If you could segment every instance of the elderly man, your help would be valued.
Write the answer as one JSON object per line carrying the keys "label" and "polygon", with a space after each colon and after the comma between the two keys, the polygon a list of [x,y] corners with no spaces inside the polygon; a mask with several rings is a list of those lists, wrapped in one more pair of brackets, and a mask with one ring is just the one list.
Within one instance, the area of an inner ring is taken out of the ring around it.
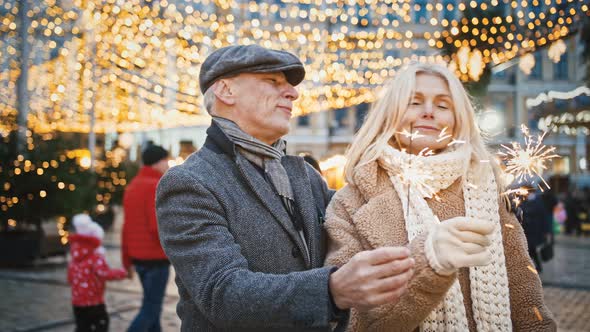
{"label": "elderly man", "polygon": [[213,52],[202,65],[199,80],[207,110],[213,117],[203,148],[180,165],[169,170],[160,182],[157,195],[157,212],[160,238],[166,253],[176,270],[180,299],[177,311],[182,321],[182,331],[327,331],[338,321],[341,328],[346,324],[349,307],[368,308],[398,300],[412,274],[413,261],[406,248],[383,248],[359,253],[348,263],[338,269],[329,266],[323,267],[325,241],[323,231],[323,216],[332,194],[318,172],[299,157],[285,155],[285,142],[280,138],[288,133],[293,103],[299,97],[295,86],[303,80],[305,73],[302,63],[292,54],[251,45],[226,47]]}

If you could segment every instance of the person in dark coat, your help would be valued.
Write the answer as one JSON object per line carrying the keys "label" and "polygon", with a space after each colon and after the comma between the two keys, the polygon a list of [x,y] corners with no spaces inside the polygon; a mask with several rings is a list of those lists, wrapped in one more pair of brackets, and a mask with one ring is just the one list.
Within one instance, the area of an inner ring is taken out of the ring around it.
{"label": "person in dark coat", "polygon": [[181,331],[330,331],[333,322],[339,322],[339,329],[345,326],[349,307],[365,308],[398,301],[407,286],[414,263],[407,248],[386,247],[360,253],[348,263],[338,268],[323,265],[325,250],[324,217],[325,209],[333,194],[316,170],[300,157],[285,155],[285,142],[280,138],[288,133],[293,104],[299,93],[293,88],[304,79],[305,72],[301,61],[290,53],[266,49],[256,45],[226,47],[213,52],[202,64],[199,81],[207,110],[213,117],[203,149],[191,156],[181,165],[171,168],[160,181],[157,193],[158,230],[164,250],[175,268],[180,296],[177,312],[182,322]]}
{"label": "person in dark coat", "polygon": [[565,233],[569,235],[581,235],[581,223],[580,216],[583,211],[583,202],[581,197],[582,195],[581,191],[577,189],[572,190],[574,191],[568,191],[566,194],[565,202],[564,202],[567,218],[565,222]]}
{"label": "person in dark coat", "polygon": [[521,219],[527,241],[529,254],[533,261],[538,272],[542,272],[542,263],[537,249],[544,244],[552,241],[552,215],[546,207],[542,196],[535,192],[531,192],[525,201],[520,205]]}

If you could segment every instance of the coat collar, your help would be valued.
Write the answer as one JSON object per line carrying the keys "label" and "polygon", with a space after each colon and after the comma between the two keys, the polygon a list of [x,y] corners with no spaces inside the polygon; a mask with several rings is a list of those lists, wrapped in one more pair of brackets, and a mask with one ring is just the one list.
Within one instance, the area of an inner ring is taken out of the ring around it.
{"label": "coat collar", "polygon": [[[408,240],[405,225],[402,203],[386,172],[376,160],[366,164],[355,166],[352,186],[359,192],[364,201],[363,206],[358,209],[354,215],[354,222],[359,236],[369,243],[371,249],[385,246],[406,245]],[[446,211],[447,218],[464,215],[461,180],[457,179],[449,188],[439,192],[440,201],[432,199],[427,200],[428,204],[433,211]],[[391,221],[400,221],[395,229],[391,229]]]}
{"label": "coat collar", "polygon": [[212,122],[210,126],[206,131],[207,135],[204,146],[212,150],[217,153],[221,153],[225,154],[229,156],[234,160],[236,159],[237,152],[235,144],[228,137],[215,122]]}
{"label": "coat collar", "polygon": [[378,163],[377,161],[372,161],[365,164],[357,165],[354,169],[352,179],[353,177],[353,184],[360,192],[366,201],[389,189],[393,187],[386,172]]}
{"label": "coat collar", "polygon": [[[235,144],[231,140],[216,123],[212,121],[211,126],[206,130],[207,136],[204,145],[217,153],[222,153],[227,155],[231,157],[235,162],[237,154],[237,149]],[[286,146],[283,152],[287,153],[286,152]]]}
{"label": "coat collar", "polygon": [[296,207],[303,217],[304,231],[310,254],[310,260],[306,256],[304,245],[279,197],[255,166],[237,152],[236,146],[222,130],[213,122],[207,130],[207,137],[204,146],[218,154],[224,154],[230,157],[235,163],[239,171],[251,190],[259,200],[270,212],[285,231],[297,245],[307,267],[319,266],[323,263],[319,254],[321,250],[319,240],[319,234],[314,226],[317,222],[317,210],[311,189],[311,185],[303,159],[295,156],[286,156],[282,158],[281,162],[287,171],[294,195]]}

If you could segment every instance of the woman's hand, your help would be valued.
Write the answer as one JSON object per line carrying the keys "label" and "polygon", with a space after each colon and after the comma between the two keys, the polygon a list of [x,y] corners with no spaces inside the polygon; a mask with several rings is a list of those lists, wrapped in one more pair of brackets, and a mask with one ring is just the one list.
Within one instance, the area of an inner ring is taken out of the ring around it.
{"label": "woman's hand", "polygon": [[488,249],[491,244],[490,236],[495,229],[495,225],[490,222],[466,217],[456,217],[440,223],[435,226],[430,232],[425,243],[425,248],[426,256],[431,267],[438,273],[442,275],[449,275],[453,273],[458,269],[462,267],[484,266],[490,263],[492,259],[491,254]]}

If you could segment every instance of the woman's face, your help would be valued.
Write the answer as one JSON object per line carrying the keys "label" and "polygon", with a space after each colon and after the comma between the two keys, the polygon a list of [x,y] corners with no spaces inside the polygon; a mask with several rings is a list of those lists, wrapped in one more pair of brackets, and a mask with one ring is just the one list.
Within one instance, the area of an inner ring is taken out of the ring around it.
{"label": "woman's face", "polygon": [[420,137],[414,137],[411,141],[410,147],[410,137],[401,133],[396,134],[397,139],[401,146],[413,154],[417,154],[425,148],[438,152],[445,149],[451,141],[454,132],[455,120],[455,109],[447,81],[438,75],[426,73],[418,73],[416,76],[416,82],[415,91],[406,110],[403,114],[401,123],[397,130],[399,132],[414,132],[418,131]]}

